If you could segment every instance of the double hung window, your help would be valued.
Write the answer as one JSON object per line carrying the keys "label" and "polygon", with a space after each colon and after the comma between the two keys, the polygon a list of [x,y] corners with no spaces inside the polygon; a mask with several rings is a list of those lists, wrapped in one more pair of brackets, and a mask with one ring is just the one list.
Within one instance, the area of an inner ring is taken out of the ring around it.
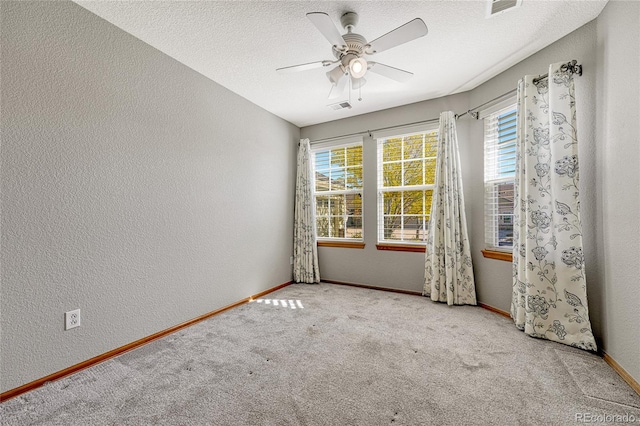
{"label": "double hung window", "polygon": [[339,145],[312,147],[312,166],[314,182],[314,197],[316,213],[316,231],[318,240],[350,240],[363,241],[363,213],[362,209],[363,185],[362,140],[358,142]]}
{"label": "double hung window", "polygon": [[378,138],[378,242],[384,244],[425,244],[428,224],[430,218],[432,198],[435,181],[438,129],[432,129],[409,134]]}
{"label": "double hung window", "polygon": [[513,246],[513,221],[514,187],[516,156],[516,105],[511,105],[488,115],[484,118],[485,130],[484,170],[485,190],[484,204],[485,208],[485,245],[487,250],[504,251],[511,251]]}

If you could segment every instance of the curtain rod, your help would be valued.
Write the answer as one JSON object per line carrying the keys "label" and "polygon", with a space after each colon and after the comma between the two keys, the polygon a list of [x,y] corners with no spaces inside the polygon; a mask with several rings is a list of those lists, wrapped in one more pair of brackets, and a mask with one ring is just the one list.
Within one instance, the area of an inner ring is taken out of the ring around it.
{"label": "curtain rod", "polygon": [[[479,119],[479,114],[478,109],[490,104],[508,95],[515,93],[518,89],[512,89],[512,90],[501,95],[493,99],[475,107],[468,110],[468,111],[455,116],[458,118],[468,114],[475,118],[475,119]],[[573,74],[582,75],[582,64],[577,64],[577,60],[572,60],[560,66],[560,71],[566,73]],[[533,80],[534,83],[538,81],[548,77],[548,73],[541,75]]]}
{"label": "curtain rod", "polygon": [[[439,121],[439,118],[433,118],[414,122],[357,132],[315,140],[311,144],[339,139],[350,136],[354,136],[368,134],[371,138],[373,132],[420,124],[424,124],[436,121]],[[471,109],[470,109],[463,113],[454,115],[457,120],[465,115],[469,115],[476,119],[479,119],[479,115],[478,109],[490,104],[516,92],[518,89],[513,89]],[[560,72],[566,72],[580,76],[582,75],[582,64],[577,64],[576,59],[560,66]],[[540,76],[533,81],[536,82],[549,76],[548,73]]]}
{"label": "curtain rod", "polygon": [[433,118],[431,119],[423,120],[414,122],[397,125],[379,128],[357,132],[326,138],[316,140],[312,141],[312,144],[323,142],[327,142],[332,140],[345,138],[345,137],[362,135],[367,134],[371,137],[373,132],[390,129],[420,124],[425,124],[431,122],[439,121],[439,118]]}
{"label": "curtain rod", "polygon": [[476,119],[479,119],[479,112],[476,110],[490,104],[516,92],[518,89],[513,89],[509,91],[484,103],[472,108],[467,111],[462,113],[463,114],[456,115],[456,119],[468,114],[469,115]]}

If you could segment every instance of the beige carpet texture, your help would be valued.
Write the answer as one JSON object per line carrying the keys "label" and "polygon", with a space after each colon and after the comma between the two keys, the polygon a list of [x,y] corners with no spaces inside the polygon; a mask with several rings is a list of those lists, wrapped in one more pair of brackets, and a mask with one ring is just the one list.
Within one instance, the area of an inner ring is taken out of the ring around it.
{"label": "beige carpet texture", "polygon": [[553,342],[531,338],[518,330],[510,319],[474,306],[445,306],[424,297],[329,284],[312,285],[294,284],[85,370],[0,404],[1,425],[414,425],[572,425],[591,419],[599,424],[617,424],[633,419],[640,425],[640,397],[597,355]]}

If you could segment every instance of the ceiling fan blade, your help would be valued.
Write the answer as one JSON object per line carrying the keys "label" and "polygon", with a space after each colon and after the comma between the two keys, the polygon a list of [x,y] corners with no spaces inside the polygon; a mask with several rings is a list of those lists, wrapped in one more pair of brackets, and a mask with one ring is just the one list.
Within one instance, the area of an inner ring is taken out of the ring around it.
{"label": "ceiling fan blade", "polygon": [[275,71],[281,74],[285,74],[308,70],[322,67],[330,65],[335,62],[324,60],[326,61],[321,61],[303,64],[292,66],[275,69],[277,70]]}
{"label": "ceiling fan blade", "polygon": [[316,27],[330,43],[338,48],[345,45],[344,39],[331,19],[326,13],[320,12],[313,12],[311,13],[307,13],[306,15]]}
{"label": "ceiling fan blade", "polygon": [[428,31],[426,24],[419,17],[409,22],[376,39],[369,43],[371,53],[378,53],[426,35]]}
{"label": "ceiling fan blade", "polygon": [[346,88],[348,79],[343,76],[338,81],[336,85],[332,85],[332,87],[328,98],[331,99],[335,99],[340,97],[344,94],[345,88]]}
{"label": "ceiling fan blade", "polygon": [[370,71],[399,82],[405,82],[409,80],[413,75],[413,73],[396,68],[386,65],[374,62],[369,62],[369,71]]}

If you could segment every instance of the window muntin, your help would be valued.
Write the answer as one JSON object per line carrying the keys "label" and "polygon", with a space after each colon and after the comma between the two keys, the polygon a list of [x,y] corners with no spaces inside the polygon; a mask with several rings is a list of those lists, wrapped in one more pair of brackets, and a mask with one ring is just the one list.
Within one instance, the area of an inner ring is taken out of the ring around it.
{"label": "window muntin", "polygon": [[438,129],[400,136],[394,136],[378,139],[378,243],[425,244],[427,229],[431,211],[431,204],[435,178]]}
{"label": "window muntin", "polygon": [[363,187],[362,143],[353,144],[326,148],[312,149],[312,162],[314,181],[314,198],[316,213],[316,234],[318,239],[325,240],[363,240],[363,207],[362,203]]}
{"label": "window muntin", "polygon": [[513,246],[513,214],[514,194],[516,134],[516,105],[511,105],[485,117],[485,245],[488,250],[511,251]]}

